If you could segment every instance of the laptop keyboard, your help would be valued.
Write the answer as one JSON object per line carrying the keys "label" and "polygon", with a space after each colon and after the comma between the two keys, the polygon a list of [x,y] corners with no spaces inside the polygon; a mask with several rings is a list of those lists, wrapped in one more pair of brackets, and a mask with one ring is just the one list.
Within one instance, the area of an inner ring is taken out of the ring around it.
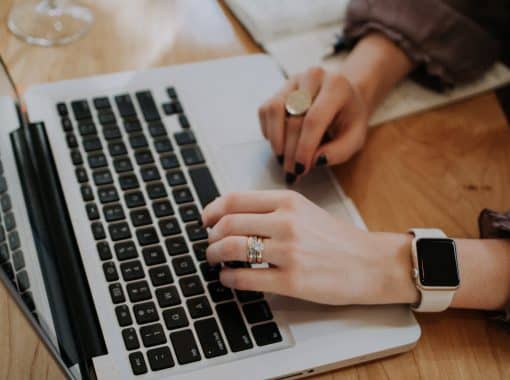
{"label": "laptop keyboard", "polygon": [[207,232],[200,224],[200,209],[220,195],[174,88],[167,88],[168,101],[162,107],[165,114],[176,116],[182,130],[169,135],[150,91],[84,100],[56,104],[57,108],[92,231],[103,267],[106,289],[109,293],[133,373],[137,375],[196,362],[281,342],[282,336],[262,293],[227,289],[219,281],[219,266],[211,266],[206,262]]}

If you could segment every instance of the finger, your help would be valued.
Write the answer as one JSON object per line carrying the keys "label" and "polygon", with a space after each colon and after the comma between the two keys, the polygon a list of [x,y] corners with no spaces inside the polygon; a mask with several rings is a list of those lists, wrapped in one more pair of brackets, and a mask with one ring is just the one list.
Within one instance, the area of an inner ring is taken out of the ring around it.
{"label": "finger", "polygon": [[271,214],[230,214],[222,217],[208,233],[209,245],[228,236],[257,236],[269,238],[282,229],[276,224],[274,219]]}
{"label": "finger", "polygon": [[242,268],[238,269],[225,268],[220,271],[220,281],[224,286],[240,290],[249,290],[285,294],[287,291],[285,284],[285,280],[284,273],[277,268],[259,269]]}
{"label": "finger", "polygon": [[286,131],[285,141],[284,160],[285,180],[288,185],[292,185],[296,181],[296,176],[294,172],[295,162],[294,160],[296,148],[300,133],[303,117],[298,117],[293,116],[287,118]]}
{"label": "finger", "polygon": [[218,222],[222,217],[228,214],[243,213],[268,213],[277,209],[281,201],[285,196],[283,191],[279,190],[267,190],[265,191],[256,191],[236,192],[230,193],[224,196],[217,198],[212,202],[203,210],[202,219],[204,226],[212,226]]}
{"label": "finger", "polygon": [[[229,236],[225,238],[210,244],[206,252],[207,260],[212,266],[223,262],[238,261],[247,262],[248,241],[248,237],[244,236]],[[277,242],[273,239],[264,239],[263,242],[264,246],[263,253],[263,262],[272,264],[278,266],[283,264],[282,253]]]}
{"label": "finger", "polygon": [[261,130],[261,132],[265,139],[268,139],[267,132],[267,121],[265,115],[266,117],[266,108],[267,106],[268,105],[264,104],[259,108],[258,112],[259,122]]}

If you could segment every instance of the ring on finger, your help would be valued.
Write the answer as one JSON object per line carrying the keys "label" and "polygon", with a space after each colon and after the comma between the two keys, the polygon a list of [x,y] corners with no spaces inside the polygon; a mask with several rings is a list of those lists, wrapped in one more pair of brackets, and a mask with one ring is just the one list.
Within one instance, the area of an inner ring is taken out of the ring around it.
{"label": "ring on finger", "polygon": [[312,104],[312,97],[309,91],[303,89],[299,89],[291,92],[287,97],[285,104],[285,108],[288,114],[294,116],[300,116],[306,113]]}
{"label": "ring on finger", "polygon": [[263,256],[264,244],[263,239],[257,236],[249,236],[247,243],[247,262],[250,264],[261,264],[263,261]]}

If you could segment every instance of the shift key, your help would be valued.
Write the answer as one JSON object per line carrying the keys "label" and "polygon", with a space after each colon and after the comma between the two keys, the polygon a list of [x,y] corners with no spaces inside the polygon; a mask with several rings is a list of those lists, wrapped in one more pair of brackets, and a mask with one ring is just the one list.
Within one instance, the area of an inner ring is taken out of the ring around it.
{"label": "shift key", "polygon": [[253,344],[241,314],[237,305],[234,301],[227,303],[216,305],[216,310],[230,347],[233,352],[237,352],[252,348]]}

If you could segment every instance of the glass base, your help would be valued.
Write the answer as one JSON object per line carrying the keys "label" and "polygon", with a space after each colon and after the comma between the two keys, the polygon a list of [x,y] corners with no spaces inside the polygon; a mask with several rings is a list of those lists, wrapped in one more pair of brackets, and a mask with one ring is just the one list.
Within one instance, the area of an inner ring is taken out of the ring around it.
{"label": "glass base", "polygon": [[90,28],[93,22],[93,14],[88,8],[68,2],[27,0],[15,2],[8,18],[8,27],[12,33],[28,43],[43,46],[63,45],[73,42],[86,34]]}

